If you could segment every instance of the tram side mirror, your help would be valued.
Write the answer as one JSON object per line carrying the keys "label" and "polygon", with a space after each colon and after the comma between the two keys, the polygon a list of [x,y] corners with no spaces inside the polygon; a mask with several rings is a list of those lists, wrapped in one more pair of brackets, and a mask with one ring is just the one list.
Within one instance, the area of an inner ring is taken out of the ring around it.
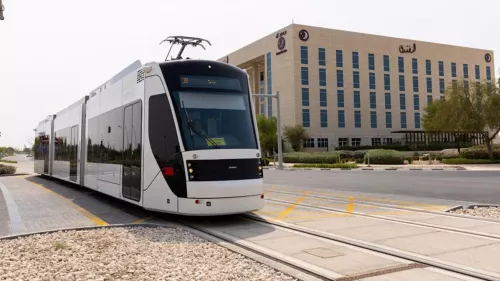
{"label": "tram side mirror", "polygon": [[111,133],[111,128],[112,127],[108,126],[108,133]]}

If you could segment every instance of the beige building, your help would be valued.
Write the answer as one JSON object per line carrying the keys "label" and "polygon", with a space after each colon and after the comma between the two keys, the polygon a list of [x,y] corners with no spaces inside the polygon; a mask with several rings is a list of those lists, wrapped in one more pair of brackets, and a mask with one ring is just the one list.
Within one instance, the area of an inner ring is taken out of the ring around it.
{"label": "beige building", "polygon": [[[254,93],[271,94],[280,93],[282,125],[302,124],[309,132],[311,139],[304,143],[305,148],[323,150],[341,146],[373,145],[404,141],[404,134],[395,132],[422,131],[421,118],[428,103],[443,97],[445,87],[454,80],[463,77],[470,83],[486,80],[494,81],[494,56],[493,51],[366,34],[293,24],[219,59],[247,70],[250,76],[251,88]],[[276,116],[276,99],[265,97],[255,97],[256,113]]]}

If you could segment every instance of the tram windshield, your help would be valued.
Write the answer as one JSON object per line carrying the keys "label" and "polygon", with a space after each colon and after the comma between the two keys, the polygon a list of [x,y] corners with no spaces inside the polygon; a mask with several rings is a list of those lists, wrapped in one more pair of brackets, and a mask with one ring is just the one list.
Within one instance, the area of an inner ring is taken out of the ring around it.
{"label": "tram windshield", "polygon": [[257,149],[256,139],[252,119],[248,90],[241,84],[239,79],[231,78],[200,76],[180,76],[179,90],[171,92],[180,126],[186,150],[217,149]]}

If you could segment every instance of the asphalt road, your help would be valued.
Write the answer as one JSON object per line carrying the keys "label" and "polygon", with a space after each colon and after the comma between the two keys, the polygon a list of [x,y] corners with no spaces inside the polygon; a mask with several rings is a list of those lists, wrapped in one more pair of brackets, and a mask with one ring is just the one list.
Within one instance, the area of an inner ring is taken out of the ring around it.
{"label": "asphalt road", "polygon": [[264,183],[272,185],[292,186],[313,189],[335,191],[359,192],[388,197],[395,196],[429,198],[428,202],[440,200],[474,203],[500,204],[500,172],[496,171],[355,171],[351,170],[321,171],[288,171],[264,170]]}

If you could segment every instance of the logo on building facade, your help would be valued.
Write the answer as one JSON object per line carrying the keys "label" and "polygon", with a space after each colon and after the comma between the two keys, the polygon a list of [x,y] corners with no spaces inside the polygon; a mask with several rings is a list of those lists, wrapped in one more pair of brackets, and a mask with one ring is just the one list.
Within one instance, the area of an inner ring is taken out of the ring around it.
{"label": "logo on building facade", "polygon": [[309,39],[309,34],[307,30],[303,29],[299,31],[299,38],[300,40],[305,42],[306,41]]}
{"label": "logo on building facade", "polygon": [[224,63],[229,63],[229,58],[227,55],[223,60]]}
{"label": "logo on building facade", "polygon": [[492,59],[490,54],[488,53],[486,53],[485,56],[485,61],[489,63],[490,61],[491,63],[491,59]]}
{"label": "logo on building facade", "polygon": [[275,53],[277,54],[275,55],[279,55],[283,53],[287,52],[286,45],[286,40],[284,36],[286,35],[286,29],[285,31],[277,33],[276,36],[277,40],[278,38],[277,45],[279,51]]}
{"label": "logo on building facade", "polygon": [[413,46],[407,45],[406,46],[400,45],[399,48],[399,52],[402,53],[414,53],[416,50],[416,44],[414,43],[413,42]]}

